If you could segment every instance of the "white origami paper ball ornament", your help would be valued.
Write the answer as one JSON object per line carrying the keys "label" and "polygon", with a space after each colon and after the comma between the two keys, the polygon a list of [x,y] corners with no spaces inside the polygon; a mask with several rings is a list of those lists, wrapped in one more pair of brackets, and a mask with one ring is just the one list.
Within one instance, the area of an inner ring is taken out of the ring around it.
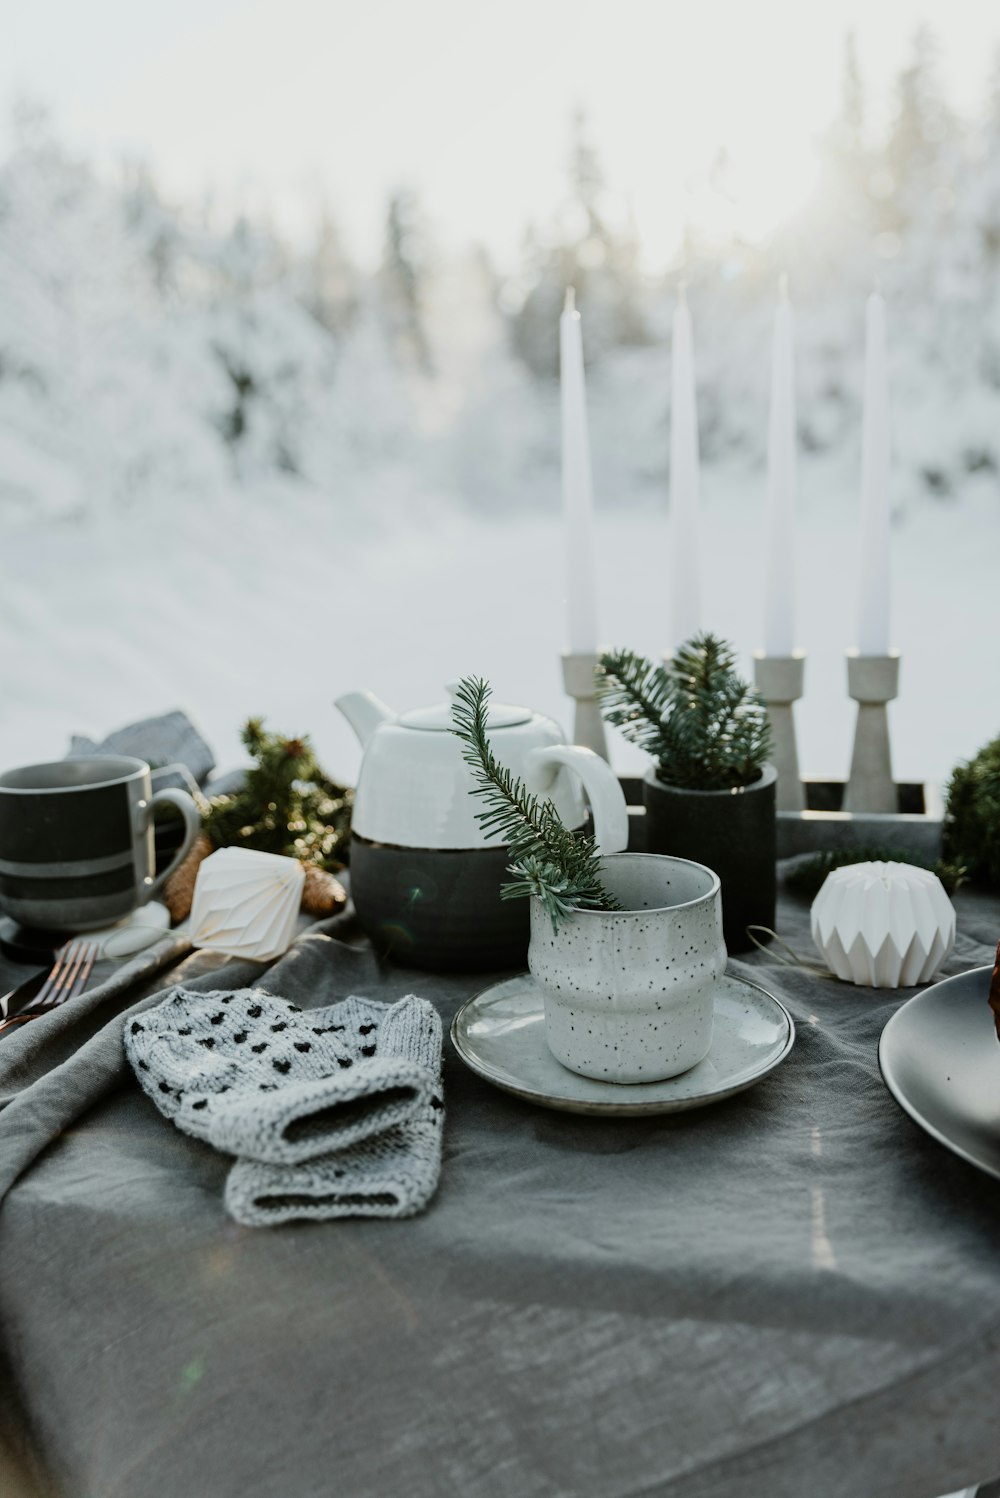
{"label": "white origami paper ball ornament", "polygon": [[222,848],[205,859],[199,866],[190,914],[192,945],[250,959],[269,960],[287,951],[295,932],[304,882],[304,869],[297,859],[241,848]]}
{"label": "white origami paper ball ornament", "polygon": [[842,867],[828,875],[813,904],[811,914],[812,939],[835,976],[859,985],[889,988],[927,983],[955,945],[956,913],[938,877],[929,870],[896,862],[868,862]]}

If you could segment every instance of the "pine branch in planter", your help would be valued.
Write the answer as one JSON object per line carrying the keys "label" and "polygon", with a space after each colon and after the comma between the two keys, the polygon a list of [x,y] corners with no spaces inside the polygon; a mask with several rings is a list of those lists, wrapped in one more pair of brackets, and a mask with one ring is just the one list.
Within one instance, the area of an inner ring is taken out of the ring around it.
{"label": "pine branch in planter", "polygon": [[621,729],[625,736],[655,757],[659,759],[663,740],[663,719],[671,710],[673,699],[673,682],[665,667],[629,650],[620,650],[602,656],[598,669],[598,686],[601,699],[602,714],[609,723]]}
{"label": "pine branch in planter", "polygon": [[606,718],[656,759],[658,777],[667,784],[697,790],[735,789],[756,781],[771,749],[771,731],[763,698],[737,673],[735,655],[730,645],[712,634],[701,634],[682,645],[667,669],[627,650],[606,653],[599,662],[597,686]]}
{"label": "pine branch in planter", "polygon": [[461,681],[455,695],[452,712],[455,734],[463,743],[463,758],[472,770],[475,785],[472,793],[483,798],[487,809],[476,814],[486,836],[503,839],[510,854],[510,872],[518,877],[500,887],[503,899],[536,896],[542,903],[555,931],[565,916],[583,909],[611,911],[622,908],[601,884],[598,855],[594,838],[580,836],[565,827],[552,802],[529,793],[521,780],[494,758],[486,730],[490,684],[480,678],[468,678]]}
{"label": "pine branch in planter", "polygon": [[756,779],[771,750],[771,730],[763,699],[737,672],[735,654],[730,645],[711,634],[704,634],[679,647],[669,670],[674,684],[673,706],[664,723],[664,753],[661,760],[661,777],[675,784],[694,788],[717,789],[746,786]]}

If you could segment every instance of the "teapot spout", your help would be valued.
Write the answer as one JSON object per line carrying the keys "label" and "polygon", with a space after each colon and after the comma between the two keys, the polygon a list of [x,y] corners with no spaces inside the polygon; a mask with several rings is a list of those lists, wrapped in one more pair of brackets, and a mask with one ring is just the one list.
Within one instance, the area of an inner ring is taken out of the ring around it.
{"label": "teapot spout", "polygon": [[335,700],[334,705],[346,719],[354,731],[362,747],[366,749],[377,728],[385,723],[396,721],[397,715],[375,695],[368,691],[357,691],[342,695]]}

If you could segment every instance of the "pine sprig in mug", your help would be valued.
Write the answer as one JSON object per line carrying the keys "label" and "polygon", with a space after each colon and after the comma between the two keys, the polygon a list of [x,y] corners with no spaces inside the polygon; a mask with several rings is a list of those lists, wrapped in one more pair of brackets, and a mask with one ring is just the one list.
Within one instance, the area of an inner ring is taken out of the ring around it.
{"label": "pine sprig in mug", "polygon": [[472,771],[475,784],[472,793],[484,799],[486,809],[476,815],[485,833],[506,843],[510,856],[510,872],[517,877],[501,886],[501,899],[534,896],[541,901],[555,929],[570,912],[586,909],[610,911],[622,908],[605,889],[600,878],[600,859],[594,838],[576,834],[565,826],[551,800],[530,794],[522,781],[494,757],[487,734],[487,712],[491,689],[489,683],[479,678],[466,678],[458,685],[452,709],[454,732],[464,745],[463,758]]}

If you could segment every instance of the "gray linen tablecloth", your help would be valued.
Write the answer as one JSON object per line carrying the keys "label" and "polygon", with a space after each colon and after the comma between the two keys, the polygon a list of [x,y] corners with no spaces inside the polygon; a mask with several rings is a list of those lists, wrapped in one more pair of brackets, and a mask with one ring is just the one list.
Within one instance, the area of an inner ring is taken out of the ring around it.
{"label": "gray linen tablecloth", "polygon": [[[15,1449],[51,1492],[81,1498],[697,1498],[928,1498],[1000,1472],[1000,1187],[917,1130],[882,1087],[875,1056],[880,1029],[907,994],[858,990],[781,966],[767,953],[731,965],[779,995],[795,1016],[799,1039],[788,1061],[753,1090],[712,1108],[658,1120],[604,1121],[537,1110],[482,1083],[446,1048],[447,1121],[441,1190],[425,1214],[407,1221],[345,1221],[254,1230],[236,1227],[221,1209],[227,1160],[173,1128],[141,1094],[121,1056],[122,1006],[149,1004],[178,971],[203,987],[258,981],[305,1006],[321,1006],[355,991],[391,1000],[415,990],[436,1002],[446,1022],[483,980],[381,970],[347,917],[310,930],[272,970],[192,956],[175,966],[182,944],[172,937],[103,989],[0,1043],[0,1297],[2,1301],[2,1416]],[[987,962],[1000,929],[997,902],[959,898],[962,937],[948,973]],[[808,954],[806,906],[784,899],[778,929]]]}

